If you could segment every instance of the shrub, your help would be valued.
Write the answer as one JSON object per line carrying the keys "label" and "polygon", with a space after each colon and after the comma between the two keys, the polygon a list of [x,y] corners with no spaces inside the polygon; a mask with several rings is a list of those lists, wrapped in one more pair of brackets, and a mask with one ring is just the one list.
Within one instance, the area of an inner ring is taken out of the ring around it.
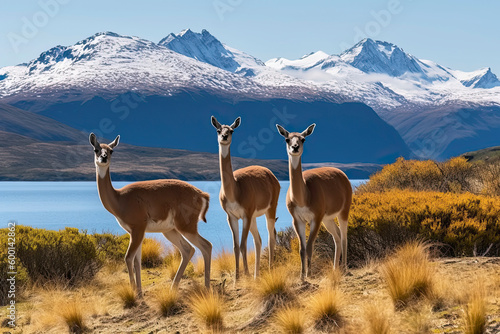
{"label": "shrub", "polygon": [[475,172],[475,166],[462,157],[457,157],[441,163],[435,162],[431,160],[422,161],[416,160],[406,160],[401,157],[395,163],[385,166],[382,170],[371,177],[368,183],[359,187],[360,192],[368,191],[369,192],[390,190],[391,189],[408,189],[418,191],[429,191],[458,192],[471,191],[472,187],[471,182]]}
{"label": "shrub", "polygon": [[[25,268],[17,255],[12,252],[9,253],[8,244],[9,230],[5,228],[0,230],[0,240],[2,240],[2,247],[0,247],[0,276],[2,283],[0,286],[0,306],[7,305],[7,304],[11,298],[9,298],[10,283],[6,280],[10,278],[9,272],[15,272],[16,299],[18,299],[20,293],[29,281],[29,277]],[[11,262],[14,267],[14,271],[10,268]],[[16,249],[17,244],[13,246]]]}
{"label": "shrub", "polygon": [[485,195],[496,196],[500,196],[500,158],[495,161],[490,163],[482,162],[477,164],[478,168],[478,180],[481,187],[479,191]]}
{"label": "shrub", "polygon": [[143,242],[142,249],[142,265],[147,268],[151,268],[159,266],[163,262],[162,255],[164,250],[162,244],[158,240],[151,238],[145,238]]}
{"label": "shrub", "polygon": [[103,261],[123,261],[129,244],[129,234],[124,234],[119,236],[114,234],[108,233],[104,233],[102,234],[93,234],[92,238],[96,247],[99,257]]}
{"label": "shrub", "polygon": [[285,308],[278,311],[275,317],[277,326],[280,328],[283,333],[299,334],[304,332],[305,320],[305,315],[304,311],[298,308],[285,307]]}
{"label": "shrub", "polygon": [[357,188],[357,192],[368,192],[383,191],[393,189],[409,189],[417,191],[426,190],[432,190],[439,191],[443,180],[443,176],[438,164],[430,160],[425,161],[413,160],[406,160],[400,156],[395,163],[386,166],[380,171],[371,176],[369,182]]}
{"label": "shrub", "polygon": [[386,283],[388,291],[396,307],[402,307],[406,306],[411,302],[425,296],[429,297],[432,296],[434,280],[434,269],[430,262],[428,252],[428,247],[420,242],[411,242],[397,249],[395,253],[387,258],[380,269],[382,276]]}
{"label": "shrub", "polygon": [[[353,198],[353,203],[349,219],[348,238],[348,263],[364,263],[367,258],[377,258],[385,255],[389,251],[411,240],[418,238],[431,241],[439,245],[440,251],[447,255],[454,256],[468,256],[479,255],[500,256],[500,198],[475,195],[468,193],[460,194],[436,192],[417,192],[406,190],[391,190],[386,192],[356,194]],[[316,248],[320,256],[332,258],[334,253],[334,244],[331,235],[322,227],[317,239]]]}
{"label": "shrub", "polygon": [[39,229],[23,226],[18,226],[16,235],[17,241],[17,253],[21,262],[26,269],[31,280],[36,281],[50,281],[73,285],[81,281],[90,279],[94,276],[101,264],[94,244],[90,236],[85,233],[81,233],[75,228],[66,228],[60,231],[51,231],[43,229]]}

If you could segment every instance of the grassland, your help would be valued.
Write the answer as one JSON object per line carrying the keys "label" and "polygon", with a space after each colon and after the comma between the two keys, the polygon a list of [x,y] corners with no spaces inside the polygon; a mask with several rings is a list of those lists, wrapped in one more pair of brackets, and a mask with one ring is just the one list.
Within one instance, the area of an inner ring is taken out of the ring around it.
{"label": "grassland", "polygon": [[[426,294],[414,294],[415,299],[402,306],[394,301],[389,282],[386,278],[385,265],[402,260],[396,253],[386,259],[375,261],[341,275],[335,274],[327,263],[317,263],[313,271],[314,275],[304,283],[300,281],[298,261],[291,253],[289,264],[276,269],[287,273],[285,282],[270,287],[265,274],[261,280],[246,278],[235,284],[233,275],[215,270],[212,282],[212,294],[206,295],[201,287],[202,278],[194,272],[183,280],[177,294],[165,297],[171,284],[167,265],[143,270],[144,298],[131,305],[125,304],[120,291],[128,280],[124,264],[117,263],[105,265],[91,281],[74,288],[35,285],[27,289],[18,304],[18,326],[12,333],[63,333],[71,329],[75,332],[105,333],[202,333],[207,331],[236,333],[274,333],[278,332],[315,333],[319,332],[360,333],[459,333],[468,331],[466,326],[480,322],[483,316],[485,332],[496,333],[500,330],[500,258],[466,258],[426,259],[415,268],[410,262],[399,262],[400,266],[410,265],[408,271],[423,269],[432,287]],[[484,293],[475,293],[479,286]],[[215,262],[227,260],[219,257]]]}
{"label": "grassland", "polygon": [[[262,259],[261,275],[257,280],[247,276],[236,282],[234,275],[234,260],[232,252],[224,251],[213,255],[211,293],[202,288],[203,265],[199,258],[188,265],[178,292],[168,290],[180,261],[179,253],[148,239],[144,245],[142,274],[144,297],[138,300],[128,284],[128,275],[122,259],[127,246],[127,236],[88,235],[69,228],[59,232],[20,227],[17,231],[20,280],[22,294],[17,298],[18,321],[13,333],[59,333],[63,332],[110,333],[197,333],[212,332],[247,333],[500,333],[500,204],[498,176],[499,168],[498,162],[469,163],[462,157],[445,162],[399,160],[373,176],[367,185],[356,191],[350,216],[348,260],[350,267],[346,273],[333,270],[331,261],[334,246],[328,233],[320,230],[312,264],[312,275],[304,282],[300,280],[300,265],[297,240],[290,229],[279,233],[276,263],[270,272],[266,266],[266,258]],[[6,254],[0,251],[0,265],[4,266]],[[251,252],[249,267],[253,268],[255,259]]]}

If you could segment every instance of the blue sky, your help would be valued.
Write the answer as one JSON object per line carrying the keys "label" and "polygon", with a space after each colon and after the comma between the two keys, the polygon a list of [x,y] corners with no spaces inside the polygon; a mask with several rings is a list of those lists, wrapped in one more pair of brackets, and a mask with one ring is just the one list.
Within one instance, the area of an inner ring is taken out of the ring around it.
{"label": "blue sky", "polygon": [[[157,42],[171,32],[177,33],[186,27],[199,32],[204,27],[224,43],[253,55],[265,61],[274,57],[297,58],[312,51],[322,50],[331,54],[336,54],[365,36],[394,43],[410,53],[420,58],[433,60],[445,66],[466,71],[490,66],[500,77],[500,40],[498,18],[500,11],[500,2],[493,0],[475,1],[439,0],[371,0],[352,1],[342,0],[267,0],[186,0],[174,1],[162,0],[122,1],[110,0],[27,0],[22,1],[1,1],[0,6],[0,67],[26,62],[36,57],[42,52],[56,45],[69,45],[101,31],[112,31],[125,35],[134,35]],[[23,27],[33,24],[36,30],[23,35]]]}

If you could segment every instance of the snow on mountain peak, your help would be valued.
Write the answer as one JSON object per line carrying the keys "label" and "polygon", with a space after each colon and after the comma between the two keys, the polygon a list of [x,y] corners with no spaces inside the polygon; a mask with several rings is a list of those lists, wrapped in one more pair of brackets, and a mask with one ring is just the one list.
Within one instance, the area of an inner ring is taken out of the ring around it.
{"label": "snow on mountain peak", "polygon": [[449,69],[450,73],[452,73],[465,87],[478,88],[483,88],[487,89],[495,87],[500,86],[500,81],[497,77],[491,70],[491,68],[487,67],[474,71],[470,72],[466,72],[457,70],[453,70]]}
{"label": "snow on mountain peak", "polygon": [[418,59],[409,54],[405,53],[402,49],[391,43],[380,41],[375,41],[367,37],[359,42],[351,48],[345,51],[339,56],[340,60],[353,66],[366,73],[374,73],[387,74],[394,77],[398,77],[408,73],[416,73],[426,75]]}
{"label": "snow on mountain peak", "polygon": [[172,33],[160,41],[159,44],[168,48],[173,51],[209,64],[234,73],[242,71],[248,73],[249,68],[264,65],[261,61],[242,52],[228,47],[224,45],[204,28],[201,33],[192,32],[190,29],[182,30],[178,35]]}
{"label": "snow on mountain peak", "polygon": [[131,53],[136,52],[142,49],[146,49],[157,48],[158,46],[152,42],[136,37],[124,36],[111,32],[99,32],[71,46],[57,46],[44,52],[37,58],[28,63],[27,70],[30,75],[47,71],[56,66],[65,66],[82,61],[98,58],[112,58],[114,57],[121,58],[124,53]]}

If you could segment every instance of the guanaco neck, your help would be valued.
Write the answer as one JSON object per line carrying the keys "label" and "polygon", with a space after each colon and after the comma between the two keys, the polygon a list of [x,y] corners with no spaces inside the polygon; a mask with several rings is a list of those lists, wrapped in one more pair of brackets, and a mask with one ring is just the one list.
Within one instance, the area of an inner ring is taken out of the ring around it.
{"label": "guanaco neck", "polygon": [[96,165],[96,174],[98,191],[100,199],[104,207],[111,213],[116,216],[119,214],[118,193],[114,187],[112,186],[109,169],[109,166],[105,167]]}
{"label": "guanaco neck", "polygon": [[236,182],[234,177],[233,172],[231,161],[230,149],[230,145],[223,145],[219,144],[219,160],[220,164],[221,186],[221,191],[223,191],[228,201],[232,202],[236,202]]}
{"label": "guanaco neck", "polygon": [[301,156],[295,156],[289,155],[289,164],[290,186],[291,191],[290,194],[290,198],[293,203],[298,206],[301,207],[307,206],[308,202],[308,193],[306,185],[302,173],[301,160]]}

